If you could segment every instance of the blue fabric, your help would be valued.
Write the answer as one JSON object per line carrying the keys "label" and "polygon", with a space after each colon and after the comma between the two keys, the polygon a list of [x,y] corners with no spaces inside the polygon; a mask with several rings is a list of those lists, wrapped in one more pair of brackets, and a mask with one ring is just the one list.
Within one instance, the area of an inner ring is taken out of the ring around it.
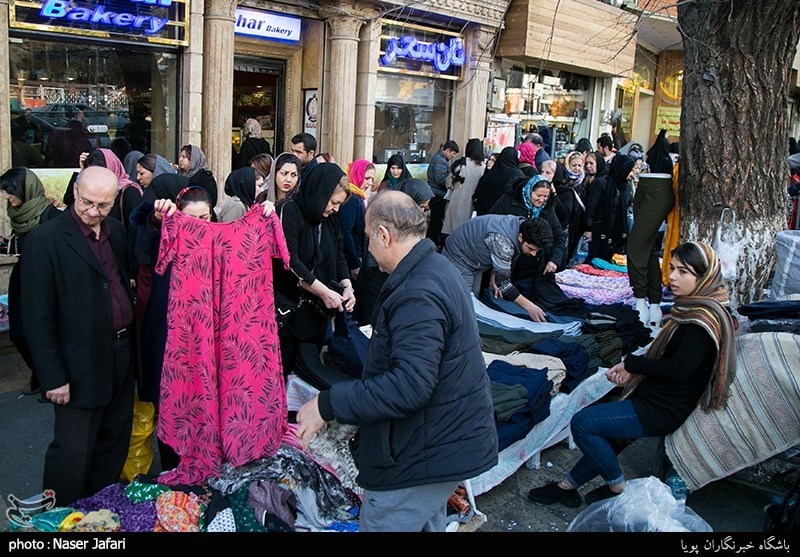
{"label": "blue fabric", "polygon": [[635,412],[630,399],[588,406],[577,412],[571,420],[570,426],[573,438],[583,455],[568,473],[567,480],[574,488],[580,487],[600,474],[607,486],[621,483],[625,479],[617,457],[624,445],[613,441],[642,438],[647,436]]}
{"label": "blue fabric", "polygon": [[365,226],[365,205],[362,199],[356,195],[353,195],[339,208],[338,217],[343,238],[343,247],[349,270],[359,269],[362,265],[363,247],[366,243]]}
{"label": "blue fabric", "polygon": [[566,370],[565,376],[560,385],[560,391],[566,393],[572,392],[577,385],[589,375],[588,362],[588,357],[584,347],[577,343],[572,343],[566,342],[556,339],[545,339],[531,346],[527,351],[532,353],[548,355],[561,359],[565,366]]}
{"label": "blue fabric", "polygon": [[547,378],[547,368],[539,369],[524,367],[519,367],[501,360],[494,360],[487,367],[487,372],[491,381],[507,385],[523,385],[528,392],[528,404],[505,421],[497,423],[499,450],[503,449],[526,436],[534,425],[547,418],[550,414],[551,391],[554,385],[552,381]]}
{"label": "blue fabric", "polygon": [[327,342],[330,355],[339,363],[341,370],[354,377],[361,378],[367,349],[370,339],[360,330],[351,313],[337,312],[334,319],[335,325],[332,333]]}

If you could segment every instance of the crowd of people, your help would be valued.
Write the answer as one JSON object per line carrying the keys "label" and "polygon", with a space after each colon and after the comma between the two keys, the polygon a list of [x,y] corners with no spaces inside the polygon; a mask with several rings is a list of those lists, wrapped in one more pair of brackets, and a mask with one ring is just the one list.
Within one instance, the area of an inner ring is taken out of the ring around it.
{"label": "crowd of people", "polygon": [[[517,146],[486,154],[481,139],[469,139],[462,157],[456,141],[444,141],[429,163],[426,179],[413,178],[401,154],[391,156],[381,179],[373,162],[360,158],[340,167],[306,132],[290,138],[291,149],[276,156],[250,122],[235,169],[223,181],[227,199],[218,206],[218,184],[199,145],[183,145],[175,164],[157,153],[141,153],[122,143],[85,152],[64,197],[65,210],[56,210],[33,171],[16,166],[0,177],[12,227],[24,245],[9,286],[12,339],[33,373],[26,394],[38,394],[55,408],[55,434],[45,456],[44,489],[54,489],[61,505],[85,497],[118,480],[129,448],[134,397],[155,405],[161,482],[179,484],[205,481],[226,463],[235,465],[275,453],[291,421],[304,448],[332,420],[360,426],[357,466],[364,491],[361,530],[444,530],[447,501],[461,482],[489,469],[498,462],[498,440],[472,297],[512,301],[531,322],[546,322],[569,304],[554,277],[571,265],[582,237],[589,243],[587,262],[625,256],[641,325],[651,328],[654,339],[645,356],[630,356],[607,372],[610,381],[625,388],[625,400],[580,411],[573,419],[573,433],[584,455],[562,482],[531,490],[532,501],[578,505],[577,488],[599,474],[606,485],[586,500],[615,496],[626,483],[615,459],[619,440],[667,433],[677,428],[696,405],[719,408],[734,372],[732,323],[716,256],[707,245],[692,243],[665,245],[661,231],[676,202],[673,178],[678,164],[663,130],[649,151],[618,152],[609,136],[580,140],[562,162],[550,156],[539,134],[529,134]],[[323,391],[290,417],[283,384],[296,367],[300,346],[310,342],[322,350],[343,314],[372,329],[362,378]],[[677,310],[663,327],[661,258],[671,254],[669,278]]]}

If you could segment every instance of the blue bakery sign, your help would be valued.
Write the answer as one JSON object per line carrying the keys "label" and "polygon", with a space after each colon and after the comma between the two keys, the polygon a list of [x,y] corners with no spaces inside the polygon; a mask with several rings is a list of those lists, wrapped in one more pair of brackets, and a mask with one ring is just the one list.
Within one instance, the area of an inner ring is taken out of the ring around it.
{"label": "blue bakery sign", "polygon": [[119,38],[130,41],[186,46],[188,42],[189,0],[44,0],[40,2],[24,2],[16,0],[9,0],[10,12],[10,27],[105,38]]}
{"label": "blue bakery sign", "polygon": [[459,79],[466,60],[465,44],[461,36],[454,32],[400,22],[381,20],[379,63],[380,71],[428,76],[451,79]]}

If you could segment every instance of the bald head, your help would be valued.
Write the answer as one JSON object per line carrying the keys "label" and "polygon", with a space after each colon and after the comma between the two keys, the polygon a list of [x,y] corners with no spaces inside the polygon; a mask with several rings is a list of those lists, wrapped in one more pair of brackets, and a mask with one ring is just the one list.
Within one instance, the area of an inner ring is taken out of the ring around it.
{"label": "bald head", "polygon": [[96,166],[91,166],[84,169],[79,173],[74,186],[75,194],[75,210],[82,221],[88,226],[99,232],[100,224],[109,213],[114,204],[118,189],[118,181],[116,175],[110,170],[104,167]]}
{"label": "bald head", "polygon": [[367,208],[366,219],[368,224],[367,231],[370,235],[377,233],[379,227],[383,225],[396,239],[403,239],[407,237],[420,238],[425,236],[427,229],[427,222],[424,214],[414,199],[405,193],[395,190],[383,190],[372,197]]}

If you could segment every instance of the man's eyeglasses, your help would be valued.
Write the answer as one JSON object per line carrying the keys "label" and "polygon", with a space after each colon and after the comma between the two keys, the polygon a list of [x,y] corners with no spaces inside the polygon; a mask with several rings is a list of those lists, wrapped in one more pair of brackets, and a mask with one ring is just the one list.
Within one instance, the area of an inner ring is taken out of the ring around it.
{"label": "man's eyeglasses", "polygon": [[113,205],[113,203],[93,203],[78,195],[75,199],[82,206],[86,209],[90,209],[94,208],[103,213],[109,211]]}

